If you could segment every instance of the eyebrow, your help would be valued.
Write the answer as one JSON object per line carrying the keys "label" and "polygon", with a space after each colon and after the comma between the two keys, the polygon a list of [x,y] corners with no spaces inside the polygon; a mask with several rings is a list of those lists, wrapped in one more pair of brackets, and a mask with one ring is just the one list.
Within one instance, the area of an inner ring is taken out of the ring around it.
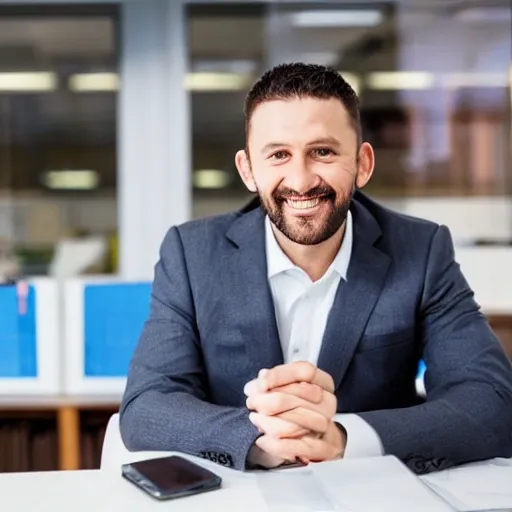
{"label": "eyebrow", "polygon": [[[307,147],[317,146],[324,145],[334,146],[338,148],[341,146],[340,142],[336,138],[332,137],[326,137],[320,138],[307,143]],[[277,149],[289,147],[289,144],[276,142],[274,143],[270,143],[265,145],[261,152],[264,154],[272,151]]]}
{"label": "eyebrow", "polygon": [[342,146],[341,145],[339,141],[336,138],[332,137],[323,137],[325,138],[320,138],[313,141],[307,144],[308,148],[309,146],[328,145],[338,147]]}

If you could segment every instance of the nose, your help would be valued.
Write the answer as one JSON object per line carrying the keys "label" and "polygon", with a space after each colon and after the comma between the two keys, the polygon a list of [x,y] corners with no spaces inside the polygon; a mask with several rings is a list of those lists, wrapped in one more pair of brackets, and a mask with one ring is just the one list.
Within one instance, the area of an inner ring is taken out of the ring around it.
{"label": "nose", "polygon": [[306,159],[295,159],[290,164],[285,181],[286,186],[300,194],[304,194],[314,187],[319,185],[320,179],[308,165]]}

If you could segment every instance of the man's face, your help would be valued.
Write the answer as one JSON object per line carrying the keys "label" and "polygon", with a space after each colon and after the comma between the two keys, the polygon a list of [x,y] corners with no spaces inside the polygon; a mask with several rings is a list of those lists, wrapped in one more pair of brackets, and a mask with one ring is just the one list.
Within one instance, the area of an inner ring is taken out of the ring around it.
{"label": "man's face", "polygon": [[332,237],[344,223],[356,185],[360,186],[359,165],[359,150],[356,132],[350,123],[349,115],[340,101],[335,99],[298,98],[286,101],[277,100],[262,103],[255,110],[251,119],[248,143],[250,162],[243,151],[237,157],[237,165],[244,181],[249,189],[258,193],[264,208],[273,224],[290,240],[301,245],[316,245]]}

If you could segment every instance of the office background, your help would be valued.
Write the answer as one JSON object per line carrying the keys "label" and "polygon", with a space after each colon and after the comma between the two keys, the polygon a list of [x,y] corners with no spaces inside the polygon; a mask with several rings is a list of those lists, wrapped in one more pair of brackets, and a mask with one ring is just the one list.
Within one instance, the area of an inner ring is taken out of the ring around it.
{"label": "office background", "polygon": [[0,453],[0,470],[96,467],[106,421],[117,405],[127,364],[147,310],[150,282],[162,237],[172,224],[236,209],[250,199],[236,173],[233,157],[244,144],[243,100],[253,81],[268,67],[288,60],[334,65],[353,86],[361,98],[364,136],[376,149],[376,172],[367,192],[391,208],[449,225],[454,237],[458,259],[494,329],[512,357],[512,123],[511,9],[509,1],[435,0],[278,2],[155,0],[70,2],[0,1],[0,278],[15,280],[14,286],[0,286]]}

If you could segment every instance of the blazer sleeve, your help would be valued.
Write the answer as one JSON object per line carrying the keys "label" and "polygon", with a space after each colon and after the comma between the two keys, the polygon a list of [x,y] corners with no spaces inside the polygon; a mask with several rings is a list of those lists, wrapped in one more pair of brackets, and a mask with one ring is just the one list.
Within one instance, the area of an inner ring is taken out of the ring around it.
{"label": "blazer sleeve", "polygon": [[471,290],[455,260],[453,243],[448,228],[440,226],[432,238],[425,277],[420,314],[422,341],[422,355],[427,367],[425,376],[426,402],[417,406],[397,410],[373,411],[360,414],[378,433],[386,453],[396,455],[417,473],[424,473],[463,463],[491,458],[512,456],[512,370],[510,362],[475,301]]}
{"label": "blazer sleeve", "polygon": [[123,442],[130,451],[148,450],[167,451],[178,451],[206,458],[230,467],[245,469],[248,452],[259,434],[248,418],[249,411],[244,407],[238,408],[208,403],[207,379],[202,359],[202,353],[195,320],[194,304],[180,235],[177,228],[171,228],[165,238],[161,248],[159,261],[156,266],[151,298],[150,313],[131,361],[126,387],[120,410],[120,428]]}

